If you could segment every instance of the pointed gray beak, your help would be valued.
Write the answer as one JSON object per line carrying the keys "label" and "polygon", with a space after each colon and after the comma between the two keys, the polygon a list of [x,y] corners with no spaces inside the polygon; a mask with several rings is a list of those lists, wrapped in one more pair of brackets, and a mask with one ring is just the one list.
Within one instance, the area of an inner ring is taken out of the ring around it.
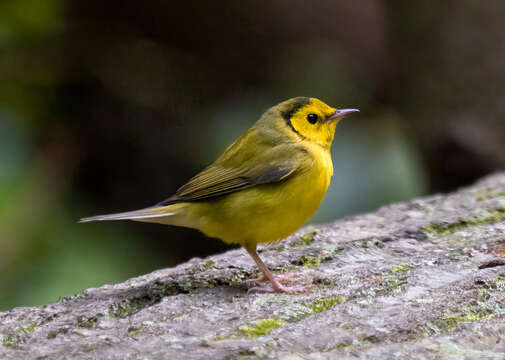
{"label": "pointed gray beak", "polygon": [[351,113],[355,112],[359,112],[359,110],[358,109],[354,109],[350,108],[352,109],[341,109],[337,110],[334,114],[329,117],[328,120],[332,120],[340,118],[345,116]]}

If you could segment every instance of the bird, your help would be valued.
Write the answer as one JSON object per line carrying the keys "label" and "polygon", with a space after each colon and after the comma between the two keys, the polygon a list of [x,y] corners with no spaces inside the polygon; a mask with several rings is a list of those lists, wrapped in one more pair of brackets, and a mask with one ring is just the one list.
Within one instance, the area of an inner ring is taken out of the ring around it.
{"label": "bird", "polygon": [[298,275],[274,275],[258,255],[257,246],[262,243],[272,243],[282,240],[300,228],[315,213],[329,186],[334,171],[330,150],[336,127],[341,119],[359,109],[336,109],[314,97],[295,97],[282,102],[268,109],[253,126],[228,147],[214,162],[184,184],[170,197],[152,206],[138,210],[83,218],[79,222],[115,220],[128,220],[157,223],[197,229],[209,237],[217,238],[229,244],[238,243],[247,251],[257,265],[263,276],[251,281],[256,284],[263,283],[267,285],[254,288],[259,292],[296,293],[305,291],[308,287],[298,286],[288,286],[283,283]]}

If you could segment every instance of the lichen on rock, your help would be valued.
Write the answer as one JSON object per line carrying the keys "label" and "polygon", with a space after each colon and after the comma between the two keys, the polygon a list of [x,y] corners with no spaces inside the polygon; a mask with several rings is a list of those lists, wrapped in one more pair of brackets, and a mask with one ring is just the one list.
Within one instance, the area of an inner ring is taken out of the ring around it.
{"label": "lichen on rock", "polygon": [[300,275],[298,282],[312,285],[313,291],[294,295],[248,293],[242,280],[258,275],[254,263],[243,250],[234,250],[204,259],[193,259],[174,268],[164,269],[114,285],[105,285],[39,308],[16,308],[0,314],[0,359],[65,358],[74,359],[167,359],[283,359],[340,359],[357,358],[390,359],[393,353],[397,358],[468,358],[503,359],[505,323],[505,256],[505,174],[495,174],[472,186],[447,195],[438,195],[384,207],[375,212],[301,230],[281,243],[262,248],[262,258],[276,273],[295,272]]}

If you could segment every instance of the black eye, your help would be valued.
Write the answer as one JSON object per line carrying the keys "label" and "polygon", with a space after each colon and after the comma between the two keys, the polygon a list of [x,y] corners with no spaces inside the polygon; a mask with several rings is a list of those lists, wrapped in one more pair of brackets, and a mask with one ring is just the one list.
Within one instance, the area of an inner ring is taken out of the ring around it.
{"label": "black eye", "polygon": [[313,113],[311,113],[307,115],[307,121],[312,124],[315,124],[318,120],[318,115]]}

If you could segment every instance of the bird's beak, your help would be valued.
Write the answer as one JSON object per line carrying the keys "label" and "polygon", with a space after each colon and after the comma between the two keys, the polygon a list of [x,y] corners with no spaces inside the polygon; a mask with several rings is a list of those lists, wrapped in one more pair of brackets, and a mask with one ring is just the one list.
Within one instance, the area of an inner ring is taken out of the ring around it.
{"label": "bird's beak", "polygon": [[355,112],[359,112],[359,110],[357,109],[338,109],[340,110],[336,110],[335,113],[328,118],[328,121],[339,119],[351,113]]}

